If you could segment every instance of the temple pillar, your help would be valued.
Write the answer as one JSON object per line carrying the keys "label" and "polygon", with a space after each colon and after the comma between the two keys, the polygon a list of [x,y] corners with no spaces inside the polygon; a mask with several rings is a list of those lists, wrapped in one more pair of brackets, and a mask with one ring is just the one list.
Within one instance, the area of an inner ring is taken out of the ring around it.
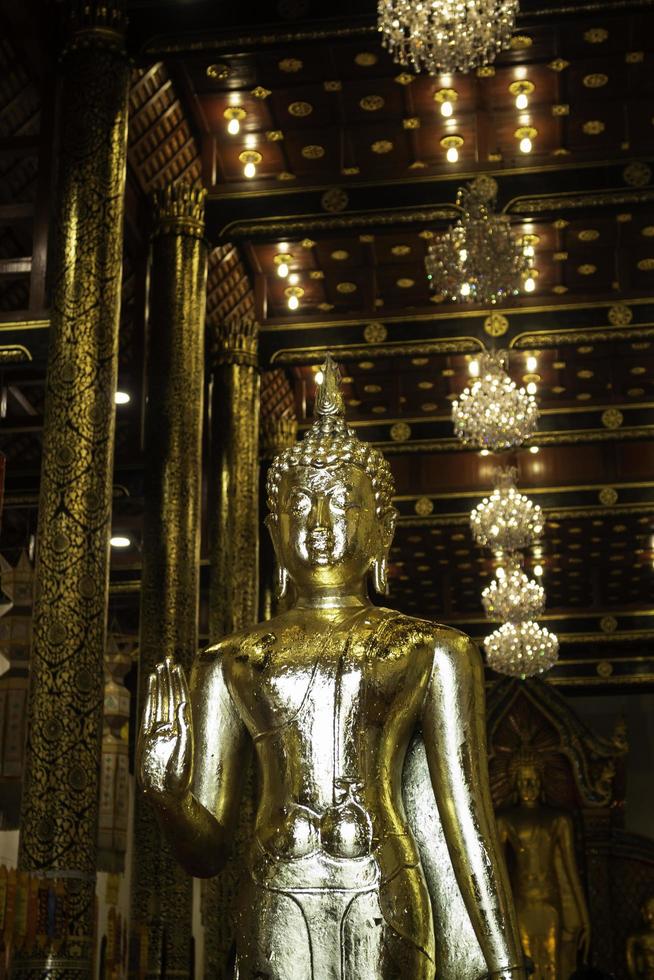
{"label": "temple pillar", "polygon": [[[210,570],[209,634],[211,642],[255,622],[258,610],[259,498],[259,460],[258,455],[260,388],[260,377],[257,364],[258,344],[258,326],[253,320],[241,320],[222,325],[213,334],[211,398],[211,436],[208,515]],[[231,976],[230,952],[233,940],[236,892],[247,845],[252,833],[254,820],[254,790],[253,773],[251,765],[244,789],[237,834],[232,855],[223,871],[205,885],[203,902],[205,931],[205,977],[210,980]]]}
{"label": "temple pillar", "polygon": [[[270,416],[262,418],[261,431],[260,508],[262,524],[267,512],[266,501],[266,481],[268,469],[274,458],[286,449],[290,449],[296,443],[298,427],[297,420],[294,415]],[[270,537],[265,531],[261,540],[260,553],[259,619],[268,621],[277,611],[278,601],[276,595],[276,561]]]}
{"label": "temple pillar", "polygon": [[258,457],[260,378],[257,364],[258,344],[258,326],[253,320],[238,320],[220,326],[214,333],[211,393],[211,437],[208,518],[210,561],[209,635],[211,642],[255,622],[257,617],[259,531],[259,462]]}
{"label": "temple pillar", "polygon": [[15,978],[86,980],[92,973],[101,735],[103,722],[104,656],[106,629],[118,338],[120,304],[129,71],[124,46],[125,12],[117,0],[67,2],[68,32],[60,69],[62,81],[59,118],[58,178],[52,221],[50,345],[46,387],[26,751],[19,856],[20,869],[56,881],[55,937],[45,945],[27,944],[16,954],[12,974]]}
{"label": "temple pillar", "polygon": [[[144,506],[140,624],[139,719],[148,678],[157,663],[169,656],[183,665],[188,675],[198,644],[199,561],[204,352],[204,325],[206,298],[207,250],[204,238],[204,191],[180,183],[155,196],[147,354],[147,404],[144,435]],[[132,975],[149,978],[191,977],[192,880],[178,865],[158,829],[152,809],[140,795],[135,808],[135,858],[132,900]]]}

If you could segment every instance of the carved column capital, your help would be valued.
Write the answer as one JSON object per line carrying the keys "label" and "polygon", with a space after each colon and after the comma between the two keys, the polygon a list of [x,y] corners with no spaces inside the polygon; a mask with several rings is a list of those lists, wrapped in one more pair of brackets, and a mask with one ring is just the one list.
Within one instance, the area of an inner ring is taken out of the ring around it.
{"label": "carved column capital", "polygon": [[124,0],[70,0],[68,7],[68,40],[63,53],[90,47],[104,47],[124,52],[127,19]]}
{"label": "carved column capital", "polygon": [[254,367],[258,367],[258,343],[259,325],[252,317],[234,318],[214,327],[211,342],[211,348],[212,360],[214,367],[224,364],[240,364]]}
{"label": "carved column capital", "polygon": [[169,234],[183,235],[199,239],[204,237],[205,223],[204,219],[206,190],[199,185],[192,185],[188,182],[180,181],[153,193],[153,212],[154,224],[152,237]]}
{"label": "carved column capital", "polygon": [[294,445],[297,439],[298,423],[294,415],[270,416],[263,417],[261,423],[261,456],[263,460],[271,461],[280,453]]}

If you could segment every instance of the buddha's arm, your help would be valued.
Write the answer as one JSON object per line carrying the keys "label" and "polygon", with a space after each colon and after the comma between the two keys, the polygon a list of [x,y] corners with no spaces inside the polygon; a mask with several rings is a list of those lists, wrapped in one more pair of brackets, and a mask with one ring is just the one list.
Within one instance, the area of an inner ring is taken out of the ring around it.
{"label": "buddha's arm", "polygon": [[210,877],[218,873],[224,865],[230,851],[242,790],[242,778],[247,770],[250,751],[250,739],[238,714],[224,679],[219,652],[212,662],[204,655],[196,661],[191,674],[190,693],[192,714],[193,762],[188,788],[180,795],[149,796],[155,807],[159,823],[178,860],[189,874],[199,877]]}
{"label": "buddha's arm", "polygon": [[636,956],[637,940],[636,936],[631,935],[627,940],[626,947],[626,954],[627,970],[630,980],[638,980],[640,974],[637,967]]}
{"label": "buddha's arm", "polygon": [[491,977],[524,977],[523,960],[514,913],[494,819],[488,779],[485,731],[485,711],[482,663],[476,647],[464,635],[444,632],[437,635],[432,674],[423,709],[423,734],[432,781],[445,836],[460,890]]}
{"label": "buddha's arm", "polygon": [[587,955],[590,934],[590,921],[586,901],[578,871],[574,848],[572,821],[566,813],[557,819],[557,841],[569,887],[574,898],[583,935],[584,951]]}

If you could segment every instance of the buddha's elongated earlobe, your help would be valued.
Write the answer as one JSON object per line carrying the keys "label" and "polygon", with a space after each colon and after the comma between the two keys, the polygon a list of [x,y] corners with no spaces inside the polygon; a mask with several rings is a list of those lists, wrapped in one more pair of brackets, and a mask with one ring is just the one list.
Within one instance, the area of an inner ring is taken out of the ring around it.
{"label": "buddha's elongated earlobe", "polygon": [[373,585],[376,592],[381,595],[388,595],[387,561],[386,557],[382,557],[373,559],[372,570]]}
{"label": "buddha's elongated earlobe", "polygon": [[288,571],[283,565],[277,564],[276,571],[276,591],[277,599],[279,600],[283,599],[286,595],[288,587]]}

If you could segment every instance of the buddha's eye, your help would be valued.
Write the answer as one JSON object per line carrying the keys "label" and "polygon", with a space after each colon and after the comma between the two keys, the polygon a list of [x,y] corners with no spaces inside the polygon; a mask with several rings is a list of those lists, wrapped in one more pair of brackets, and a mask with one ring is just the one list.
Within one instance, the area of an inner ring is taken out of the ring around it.
{"label": "buddha's eye", "polygon": [[310,498],[305,494],[301,492],[296,492],[291,497],[289,502],[290,510],[295,516],[305,516],[310,512],[311,506]]}
{"label": "buddha's eye", "polygon": [[349,509],[358,507],[358,505],[346,491],[337,491],[330,496],[330,510],[338,512],[343,512]]}

